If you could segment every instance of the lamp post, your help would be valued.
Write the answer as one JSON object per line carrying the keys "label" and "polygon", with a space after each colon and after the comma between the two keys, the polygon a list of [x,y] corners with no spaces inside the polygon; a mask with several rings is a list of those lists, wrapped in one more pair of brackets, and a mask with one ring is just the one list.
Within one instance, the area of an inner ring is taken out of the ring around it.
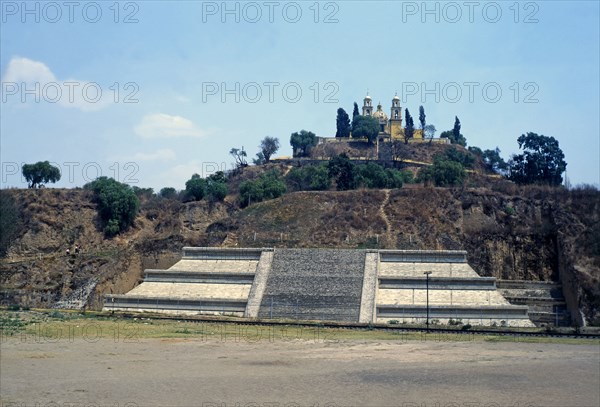
{"label": "lamp post", "polygon": [[427,330],[429,330],[429,275],[433,272],[429,271],[423,272],[426,276],[426,324]]}

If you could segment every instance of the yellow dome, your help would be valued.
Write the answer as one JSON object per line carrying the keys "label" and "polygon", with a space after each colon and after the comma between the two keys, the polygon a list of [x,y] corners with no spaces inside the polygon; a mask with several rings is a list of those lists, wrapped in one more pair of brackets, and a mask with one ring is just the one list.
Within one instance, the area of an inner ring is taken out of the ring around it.
{"label": "yellow dome", "polygon": [[373,114],[373,117],[377,119],[381,122],[386,121],[388,120],[388,116],[386,114],[382,109],[382,106],[380,102],[377,107],[377,112],[376,110]]}

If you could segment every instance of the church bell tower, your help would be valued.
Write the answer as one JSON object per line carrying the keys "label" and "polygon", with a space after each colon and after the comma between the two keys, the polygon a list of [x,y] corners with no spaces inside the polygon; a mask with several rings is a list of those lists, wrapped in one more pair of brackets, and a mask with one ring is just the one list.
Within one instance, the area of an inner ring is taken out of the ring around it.
{"label": "church bell tower", "polygon": [[402,112],[400,104],[400,100],[396,93],[393,99],[391,108],[390,117],[390,134],[392,139],[402,138]]}
{"label": "church bell tower", "polygon": [[372,101],[371,97],[370,97],[367,92],[367,96],[364,99],[364,101],[362,109],[362,115],[365,116],[372,116],[373,112],[373,108]]}

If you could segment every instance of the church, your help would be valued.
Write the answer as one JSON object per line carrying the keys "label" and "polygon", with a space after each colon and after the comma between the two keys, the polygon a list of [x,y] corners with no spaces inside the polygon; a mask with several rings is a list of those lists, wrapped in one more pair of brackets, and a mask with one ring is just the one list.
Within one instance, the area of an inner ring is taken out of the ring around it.
{"label": "church", "polygon": [[[372,98],[368,95],[363,99],[362,116],[371,116],[378,120],[380,128],[378,139],[379,143],[392,140],[404,140],[404,129],[402,123],[402,110],[400,104],[400,99],[396,94],[392,100],[389,119],[387,114],[383,110],[380,102],[377,106],[377,110],[373,111],[373,105]],[[429,142],[429,139],[423,139],[422,129],[415,129],[413,136],[408,143],[416,143]],[[450,142],[445,138],[434,138],[432,142],[445,144]],[[414,121],[418,121],[418,116],[416,120]]]}

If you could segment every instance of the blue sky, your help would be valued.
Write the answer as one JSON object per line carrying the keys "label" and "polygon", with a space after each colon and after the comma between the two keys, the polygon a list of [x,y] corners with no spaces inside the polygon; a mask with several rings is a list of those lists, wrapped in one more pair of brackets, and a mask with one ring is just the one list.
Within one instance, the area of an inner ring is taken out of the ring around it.
{"label": "blue sky", "polygon": [[59,165],[63,173],[59,187],[76,187],[102,174],[139,187],[182,187],[193,173],[205,174],[231,166],[230,148],[243,146],[253,157],[263,136],[277,136],[283,145],[278,155],[290,155],[289,134],[306,128],[321,136],[334,136],[336,108],[343,107],[351,114],[353,101],[361,105],[367,90],[377,104],[380,100],[387,114],[395,92],[415,117],[421,104],[439,133],[452,127],[455,115],[459,117],[468,143],[485,149],[499,147],[504,158],[518,152],[517,138],[528,130],[557,138],[565,154],[570,182],[600,184],[600,88],[599,1],[478,2],[406,2],[402,1],[270,2],[133,1],[129,2],[37,2],[1,1],[0,73],[2,78],[1,135],[2,187],[26,187],[20,175],[20,164],[48,160]]}

